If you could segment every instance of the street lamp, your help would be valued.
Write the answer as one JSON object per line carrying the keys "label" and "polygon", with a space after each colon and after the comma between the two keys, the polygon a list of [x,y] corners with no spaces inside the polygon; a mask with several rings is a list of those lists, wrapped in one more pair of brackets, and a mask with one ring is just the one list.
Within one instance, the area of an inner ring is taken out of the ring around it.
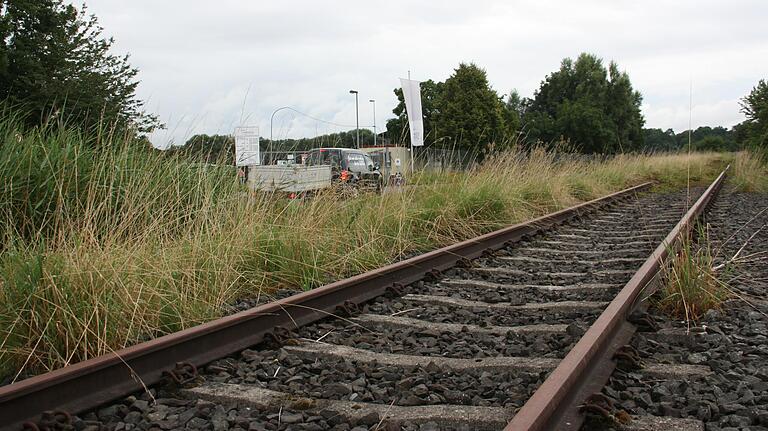
{"label": "street lamp", "polygon": [[359,150],[360,147],[359,136],[359,118],[358,97],[358,91],[354,90],[350,90],[349,93],[355,95],[356,111],[356,146]]}
{"label": "street lamp", "polygon": [[377,140],[376,125],[376,118],[375,103],[375,99],[370,99],[369,102],[371,102],[373,107],[373,124],[374,136],[374,140],[373,144],[375,148]]}
{"label": "street lamp", "polygon": [[269,153],[268,157],[266,158],[267,164],[270,164],[271,159],[273,156],[272,157],[273,147],[273,122],[275,114],[280,111],[285,109],[289,109],[293,110],[294,109],[288,106],[284,106],[275,110],[272,114],[270,120],[270,138],[269,149],[268,153]]}

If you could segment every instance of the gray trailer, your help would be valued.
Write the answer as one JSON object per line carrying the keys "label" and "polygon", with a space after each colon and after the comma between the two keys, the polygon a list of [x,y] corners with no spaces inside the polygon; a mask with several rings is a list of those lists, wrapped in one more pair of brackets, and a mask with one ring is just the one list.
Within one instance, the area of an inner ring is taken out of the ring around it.
{"label": "gray trailer", "polygon": [[248,184],[251,189],[274,192],[303,193],[314,191],[330,187],[332,183],[332,172],[331,165],[321,165],[309,166],[301,164],[290,164],[286,165],[260,165],[250,166],[248,172]]}

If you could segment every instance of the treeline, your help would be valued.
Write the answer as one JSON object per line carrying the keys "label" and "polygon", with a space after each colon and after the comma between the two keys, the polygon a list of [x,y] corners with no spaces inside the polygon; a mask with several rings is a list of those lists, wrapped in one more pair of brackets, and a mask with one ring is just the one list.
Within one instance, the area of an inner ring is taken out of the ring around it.
{"label": "treeline", "polygon": [[[191,137],[182,146],[171,146],[163,152],[168,156],[183,155],[195,161],[210,163],[219,163],[234,164],[235,156],[235,138],[231,135],[216,135],[198,134]],[[304,151],[320,147],[333,147],[354,148],[356,145],[357,133],[353,130],[327,134],[309,138],[275,140],[274,145],[270,145],[270,139],[260,139],[260,145],[261,151],[282,154],[286,152]],[[374,137],[373,132],[367,129],[359,129],[360,146],[369,146],[373,144]]]}
{"label": "treeline", "polygon": [[[515,89],[501,97],[489,84],[486,71],[474,64],[461,64],[444,83],[428,80],[421,83],[426,146],[486,151],[520,143],[536,143],[567,142],[576,150],[586,153],[611,153],[642,149],[644,119],[640,111],[641,94],[633,89],[628,75],[611,61],[606,68],[601,59],[592,54],[582,53],[575,61],[569,58],[563,59],[560,69],[546,76],[531,98],[522,98]],[[387,122],[387,133],[394,141],[409,143],[407,118],[401,89],[394,89],[400,104],[392,111],[397,117]]]}
{"label": "treeline", "polygon": [[[713,150],[716,151],[736,151],[743,147],[742,143],[737,142],[735,131],[719,126],[716,127],[702,126],[690,132],[690,137],[691,149],[697,151]],[[673,151],[687,148],[689,141],[689,131],[687,130],[676,134],[672,129],[663,130],[657,128],[643,129],[646,150],[659,151]]]}
{"label": "treeline", "polygon": [[687,130],[676,134],[671,128],[664,131],[660,129],[644,129],[645,148],[652,150],[676,150],[686,148],[690,138],[691,149],[696,150],[735,151],[743,149],[758,149],[764,151],[768,148],[768,83],[761,79],[751,92],[740,100],[740,110],[746,117],[745,121],[736,125],[730,130],[723,127],[712,127],[704,126],[691,131],[690,136]]}
{"label": "treeline", "polygon": [[[547,75],[530,97],[523,97],[515,90],[501,94],[491,87],[485,70],[473,63],[461,63],[445,81],[425,80],[421,85],[426,147],[465,150],[470,153],[481,154],[515,145],[567,143],[570,148],[585,153],[618,153],[650,149],[671,150],[682,148],[687,141],[687,133],[644,128],[645,121],[641,112],[642,95],[634,89],[628,75],[614,62],[605,63],[594,54],[582,53],[575,59],[565,58],[558,69]],[[128,57],[111,54],[112,39],[104,38],[96,17],[61,0],[18,1],[0,0],[0,99],[3,116],[11,115],[28,128],[61,123],[81,129],[95,148],[107,137],[117,133],[127,135],[138,145],[149,146],[144,134],[162,126],[154,115],[145,112],[142,102],[136,96],[138,70],[130,66]],[[747,119],[731,129],[703,127],[692,132],[692,148],[698,149],[732,150],[747,147],[766,147],[768,138],[768,84],[762,79],[741,101],[741,111]],[[196,160],[234,160],[233,137],[220,135],[195,135],[182,148],[172,147],[169,154],[186,151]],[[281,140],[274,145],[262,139],[262,150],[304,150],[319,146],[354,147],[355,132],[351,130],[310,138]],[[399,101],[386,125],[386,138],[391,143],[408,145],[408,126],[401,88],[393,90]],[[360,142],[367,145],[374,140],[369,129],[360,129]]]}
{"label": "treeline", "polygon": [[[426,147],[459,150],[479,155],[517,145],[564,145],[579,152],[611,154],[638,151],[675,151],[688,148],[689,133],[643,127],[645,122],[640,109],[642,97],[632,86],[628,76],[612,61],[605,67],[601,59],[589,54],[582,54],[574,61],[566,57],[559,69],[546,77],[530,99],[522,97],[514,90],[502,97],[489,84],[485,70],[472,63],[463,63],[443,82],[427,80],[420,83]],[[742,100],[741,109],[748,119],[733,128],[702,126],[690,132],[691,150],[735,151],[743,148],[766,145],[768,117],[768,87],[763,80]],[[262,140],[261,151],[299,151],[322,146],[351,147],[355,146],[355,130],[309,138],[278,140],[271,146],[269,140]],[[195,160],[222,160],[220,153],[225,152],[227,161],[234,159],[234,141],[231,137],[195,135],[182,148],[175,148],[170,151],[188,150]],[[408,119],[401,88],[393,90],[400,101],[393,111],[396,117],[387,122],[385,139],[392,144],[409,145]],[[369,129],[360,129],[360,140],[363,145],[371,145],[374,136]]]}
{"label": "treeline", "polygon": [[[569,148],[585,153],[604,153],[609,154],[634,151],[679,150],[688,144],[688,132],[644,128],[645,121],[641,111],[642,94],[634,90],[628,75],[613,61],[605,67],[601,58],[583,52],[575,61],[569,58],[563,60],[559,69],[546,76],[531,98],[521,97],[515,89],[503,97],[490,87],[485,70],[474,64],[461,64],[445,82],[425,81],[421,83],[426,146],[486,151],[503,148],[512,144],[567,144]],[[739,102],[747,120],[731,128],[703,126],[691,132],[691,150],[735,151],[744,148],[768,146],[768,84],[761,79],[757,86]],[[387,122],[387,135],[396,142],[409,143],[408,123],[401,88],[393,90],[400,101],[393,111],[396,117]]]}

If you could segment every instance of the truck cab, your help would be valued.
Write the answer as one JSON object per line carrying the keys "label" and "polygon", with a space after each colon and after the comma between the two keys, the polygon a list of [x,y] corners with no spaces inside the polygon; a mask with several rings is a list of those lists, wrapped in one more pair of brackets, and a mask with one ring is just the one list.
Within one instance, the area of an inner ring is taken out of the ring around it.
{"label": "truck cab", "polygon": [[318,148],[309,151],[305,160],[305,164],[309,166],[326,165],[331,165],[333,181],[339,182],[360,187],[374,189],[380,192],[383,186],[383,178],[378,165],[374,163],[370,156],[359,150],[344,148]]}

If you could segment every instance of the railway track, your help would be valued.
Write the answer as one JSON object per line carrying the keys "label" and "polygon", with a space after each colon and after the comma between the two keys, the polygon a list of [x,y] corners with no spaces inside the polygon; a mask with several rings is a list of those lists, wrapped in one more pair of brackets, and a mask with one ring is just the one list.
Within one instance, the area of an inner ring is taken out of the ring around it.
{"label": "railway track", "polygon": [[[524,430],[579,429],[585,409],[601,408],[589,395],[600,391],[618,360],[633,355],[622,348],[636,327],[626,319],[642,322],[637,300],[643,288],[653,280],[667,247],[706,207],[723,182],[725,171],[691,206],[683,193],[637,195],[647,184],[351,278],[102,357],[0,388],[0,423],[9,429],[72,426],[76,429],[241,429],[341,430],[394,429],[416,430],[503,429]],[[670,367],[650,362],[641,372],[651,379],[670,374]],[[694,366],[680,366],[674,371],[680,374],[701,372]],[[636,418],[635,424],[647,423],[650,418]]]}

